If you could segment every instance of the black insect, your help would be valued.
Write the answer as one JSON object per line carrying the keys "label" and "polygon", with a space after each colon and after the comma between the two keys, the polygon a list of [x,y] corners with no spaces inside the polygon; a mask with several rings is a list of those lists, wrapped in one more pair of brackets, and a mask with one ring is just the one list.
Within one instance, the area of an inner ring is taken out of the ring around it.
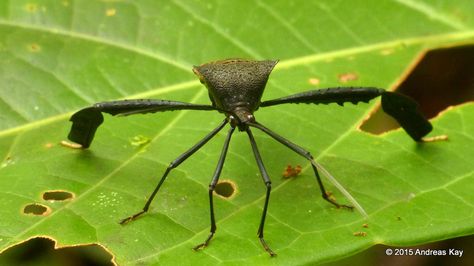
{"label": "black insect", "polygon": [[366,102],[378,96],[382,96],[382,107],[385,112],[395,118],[405,130],[415,141],[419,141],[432,130],[432,126],[419,111],[415,102],[407,96],[377,88],[369,87],[343,87],[312,90],[272,100],[261,102],[261,97],[270,74],[277,62],[271,60],[259,61],[236,59],[231,59],[213,62],[194,67],[193,71],[207,88],[212,105],[201,105],[175,101],[142,99],[104,102],[98,103],[77,112],[70,119],[73,123],[69,136],[69,139],[82,145],[83,148],[88,148],[92,141],[96,130],[103,121],[102,112],[122,116],[141,113],[150,113],[166,111],[190,109],[195,110],[214,110],[225,114],[225,119],[213,130],[201,140],[170,163],[142,210],[119,223],[124,224],[147,212],[152,201],[171,170],[175,168],[197,151],[219,132],[228,122],[230,125],[218,163],[209,186],[210,216],[211,224],[210,233],[206,240],[193,248],[197,250],[206,247],[216,231],[216,226],[213,203],[213,192],[220,176],[232,135],[236,128],[247,133],[260,172],[266,187],[266,196],[258,232],[258,236],[263,247],[271,256],[275,255],[264,240],[264,227],[271,189],[271,182],[261,157],[252,133],[251,128],[257,128],[285,146],[307,159],[311,164],[324,199],[337,207],[353,207],[337,203],[324,188],[317,168],[324,171],[308,151],[279,135],[257,122],[253,114],[258,108],[287,103],[325,104],[336,103],[342,106],[346,101],[355,104],[359,102]]}

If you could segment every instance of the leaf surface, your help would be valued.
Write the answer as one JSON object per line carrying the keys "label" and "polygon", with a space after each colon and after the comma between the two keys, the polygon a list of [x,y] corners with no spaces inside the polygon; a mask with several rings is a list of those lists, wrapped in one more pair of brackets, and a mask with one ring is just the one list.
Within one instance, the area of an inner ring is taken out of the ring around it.
{"label": "leaf surface", "polygon": [[[377,137],[360,131],[358,126],[378,103],[340,106],[284,105],[260,109],[256,114],[258,121],[307,149],[339,180],[364,207],[369,215],[367,221],[357,213],[334,208],[322,199],[309,164],[303,159],[259,132],[255,134],[273,185],[265,232],[266,241],[279,255],[271,261],[255,237],[266,192],[244,133],[234,135],[221,179],[236,182],[237,194],[230,199],[214,198],[218,230],[209,247],[198,253],[190,248],[206,239],[209,229],[207,187],[218,159],[225,130],[171,173],[148,214],[126,226],[119,226],[119,220],[140,210],[169,163],[205,135],[223,119],[222,113],[185,111],[115,118],[107,116],[89,150],[73,150],[58,144],[66,138],[70,125],[68,119],[74,111],[100,101],[130,98],[155,98],[203,104],[209,103],[207,92],[192,73],[191,66],[214,60],[235,57],[281,60],[272,74],[263,97],[266,100],[314,88],[341,86],[372,86],[392,88],[425,49],[474,41],[474,7],[471,1],[305,1],[206,1],[64,1],[1,1],[0,6],[0,155],[3,159],[0,170],[0,250],[6,249],[31,237],[45,236],[55,239],[59,246],[98,243],[110,250],[119,265],[161,264],[302,264],[328,261],[347,256],[379,243],[391,245],[411,245],[470,234],[474,232],[473,161],[474,104],[469,103],[449,109],[433,120],[434,130],[431,135],[448,134],[449,141],[417,145],[400,129]],[[63,189],[74,194],[73,200],[51,202],[42,199],[42,192]],[[49,207],[50,213],[44,216],[24,215],[23,207],[33,202]],[[304,166],[298,178],[284,180],[279,177],[288,164]],[[326,181],[326,186],[342,203],[346,200]],[[357,79],[342,83],[339,75],[354,74]],[[358,231],[368,232],[366,237],[353,236]]]}

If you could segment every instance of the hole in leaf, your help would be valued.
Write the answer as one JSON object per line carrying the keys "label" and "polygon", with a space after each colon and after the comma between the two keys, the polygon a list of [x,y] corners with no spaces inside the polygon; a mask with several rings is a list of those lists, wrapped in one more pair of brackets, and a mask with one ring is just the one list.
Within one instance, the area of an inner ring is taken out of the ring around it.
{"label": "hole in leaf", "polygon": [[115,265],[112,261],[112,255],[101,246],[96,244],[59,248],[55,248],[55,242],[49,238],[37,237],[14,246],[4,251],[0,256],[0,265],[67,265],[82,266],[89,265],[104,266]]}
{"label": "hole in leaf", "polygon": [[50,212],[51,211],[49,207],[41,204],[35,203],[31,204],[29,204],[24,207],[23,211],[25,214],[38,215],[48,215]]}
{"label": "hole in leaf", "polygon": [[214,190],[216,194],[224,198],[228,198],[232,197],[235,193],[237,189],[236,190],[236,185],[233,181],[229,180],[223,180],[216,184],[215,190]]}
{"label": "hole in leaf", "polygon": [[[411,97],[420,104],[420,109],[427,118],[432,118],[450,106],[457,105],[474,100],[474,45],[453,47],[433,50],[425,54],[411,72],[395,91],[402,93]],[[361,130],[371,133],[379,134],[399,127],[398,123],[392,118],[383,112],[379,105],[372,114],[360,127]]]}
{"label": "hole in leaf", "polygon": [[62,201],[71,199],[74,197],[73,193],[65,191],[47,191],[43,193],[43,199],[49,201]]}

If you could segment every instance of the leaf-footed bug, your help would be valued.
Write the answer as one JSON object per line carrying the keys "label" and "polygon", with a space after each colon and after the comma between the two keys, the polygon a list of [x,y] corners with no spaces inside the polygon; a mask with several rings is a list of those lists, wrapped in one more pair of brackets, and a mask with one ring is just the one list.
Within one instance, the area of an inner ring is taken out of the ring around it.
{"label": "leaf-footed bug", "polygon": [[[213,200],[213,192],[218,181],[222,170],[231,138],[236,128],[247,133],[256,162],[266,187],[266,193],[264,205],[258,230],[258,237],[265,250],[272,256],[276,255],[270,248],[264,239],[264,227],[271,189],[271,182],[252,133],[251,128],[257,128],[293,151],[305,158],[310,162],[324,199],[337,207],[354,208],[336,202],[325,189],[318,172],[319,168],[349,199],[353,199],[322,166],[317,163],[309,152],[257,122],[253,114],[258,108],[288,103],[325,104],[336,103],[342,106],[346,101],[355,104],[359,102],[367,102],[375,97],[382,96],[382,107],[385,112],[396,119],[403,128],[415,141],[419,141],[433,129],[430,122],[423,117],[416,102],[407,96],[373,87],[341,87],[312,90],[262,102],[261,97],[265,88],[269,75],[278,61],[268,60],[260,61],[237,59],[229,59],[204,64],[193,68],[194,72],[208,89],[211,105],[202,105],[175,101],[143,99],[102,102],[76,112],[70,119],[73,123],[69,136],[70,140],[80,144],[85,148],[89,147],[97,129],[103,121],[102,112],[121,116],[177,110],[198,110],[217,111],[225,114],[225,119],[213,130],[201,140],[170,163],[142,210],[135,214],[122,220],[121,225],[129,222],[147,212],[152,201],[171,170],[175,168],[197,151],[218,133],[226,124],[230,125],[215,171],[209,186],[210,215],[211,223],[210,233],[206,240],[193,248],[197,250],[206,247],[216,231]],[[353,204],[358,207],[356,201],[352,200]]]}

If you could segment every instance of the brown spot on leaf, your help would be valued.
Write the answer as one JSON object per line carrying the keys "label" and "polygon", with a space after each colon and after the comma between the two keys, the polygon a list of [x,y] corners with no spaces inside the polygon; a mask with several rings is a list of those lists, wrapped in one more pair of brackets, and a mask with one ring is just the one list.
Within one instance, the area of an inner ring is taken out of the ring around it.
{"label": "brown spot on leaf", "polygon": [[367,236],[367,233],[365,232],[354,232],[353,234],[354,236],[363,237]]}
{"label": "brown spot on leaf", "polygon": [[316,86],[320,84],[320,79],[316,78],[311,78],[308,80],[309,84],[314,85]]}
{"label": "brown spot on leaf", "polygon": [[358,75],[355,73],[342,73],[344,74],[339,74],[338,77],[339,81],[343,83],[347,83],[347,82],[356,80],[358,79]]}
{"label": "brown spot on leaf", "polygon": [[33,52],[31,53],[36,53],[41,51],[41,46],[39,44],[35,43],[32,43],[27,46],[28,51]]}
{"label": "brown spot on leaf", "polygon": [[53,147],[55,145],[52,143],[47,143],[43,145],[45,146],[44,147],[48,149]]}
{"label": "brown spot on leaf", "polygon": [[288,178],[295,177],[301,173],[302,167],[299,165],[294,166],[296,167],[292,167],[289,163],[285,169],[282,174],[283,178]]}

